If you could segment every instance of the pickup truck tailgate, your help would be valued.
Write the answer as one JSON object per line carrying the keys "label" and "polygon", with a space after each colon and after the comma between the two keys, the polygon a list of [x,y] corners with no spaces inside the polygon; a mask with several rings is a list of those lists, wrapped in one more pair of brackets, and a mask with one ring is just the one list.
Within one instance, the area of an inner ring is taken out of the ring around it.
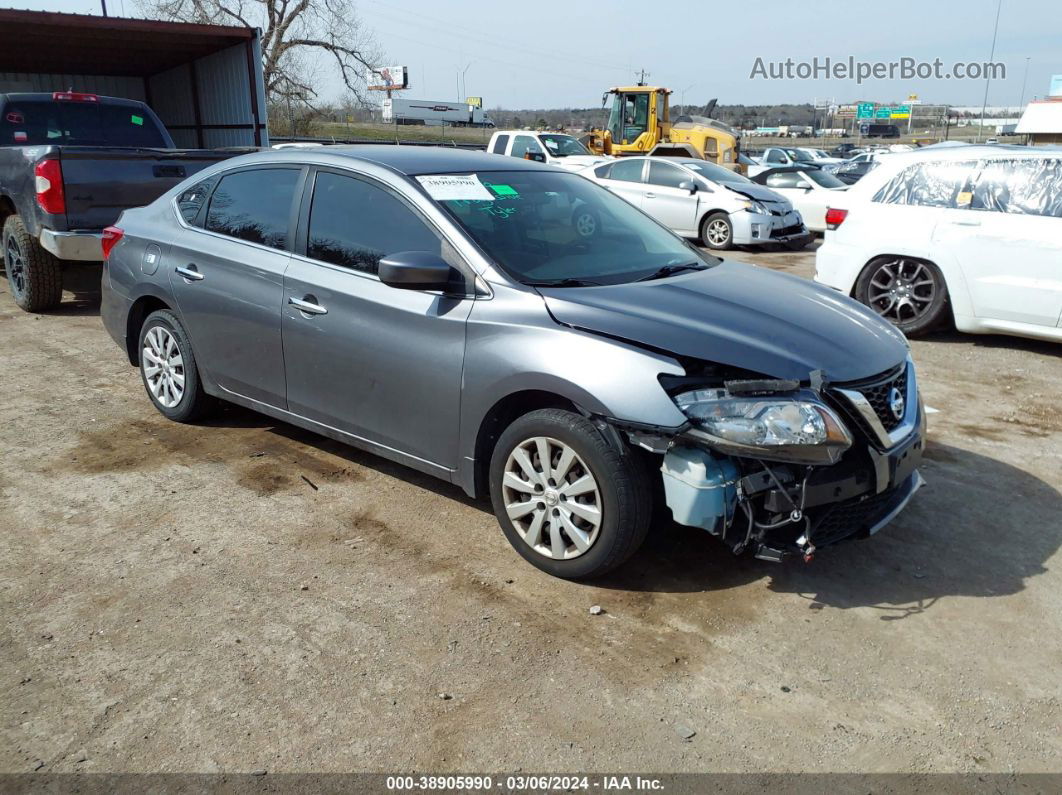
{"label": "pickup truck tailgate", "polygon": [[202,150],[120,149],[68,146],[61,149],[61,161],[65,191],[67,230],[100,229],[114,223],[125,209],[146,205],[186,178],[219,161],[254,150]]}

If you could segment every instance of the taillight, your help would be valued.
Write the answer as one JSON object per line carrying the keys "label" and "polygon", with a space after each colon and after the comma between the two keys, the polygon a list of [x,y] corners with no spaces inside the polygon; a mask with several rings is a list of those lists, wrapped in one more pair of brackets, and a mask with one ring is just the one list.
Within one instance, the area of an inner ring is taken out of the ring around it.
{"label": "taillight", "polygon": [[103,230],[101,243],[103,259],[107,260],[114,246],[121,240],[124,235],[124,230],[115,226],[108,226]]}
{"label": "taillight", "polygon": [[846,218],[849,210],[840,208],[828,208],[826,212],[825,219],[827,229],[834,230],[840,226]]}
{"label": "taillight", "polygon": [[34,169],[36,198],[39,205],[47,214],[64,214],[66,208],[61,165],[59,160],[53,159],[46,159],[37,163]]}

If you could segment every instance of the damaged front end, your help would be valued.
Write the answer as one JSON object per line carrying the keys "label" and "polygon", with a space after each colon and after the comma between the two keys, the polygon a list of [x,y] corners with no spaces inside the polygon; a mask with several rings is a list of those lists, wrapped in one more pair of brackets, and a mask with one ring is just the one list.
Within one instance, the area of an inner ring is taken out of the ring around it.
{"label": "damaged front end", "polygon": [[763,560],[780,561],[791,555],[810,561],[816,550],[846,539],[870,536],[894,518],[924,482],[917,470],[924,447],[925,416],[917,386],[911,358],[889,371],[854,383],[828,384],[820,372],[811,373],[806,382],[772,379],[706,365],[688,366],[686,377],[661,376],[661,384],[690,421],[676,433],[666,434],[644,429],[627,429],[631,443],[663,456],[661,467],[666,502],[677,523],[706,529],[739,554],[747,550]]}

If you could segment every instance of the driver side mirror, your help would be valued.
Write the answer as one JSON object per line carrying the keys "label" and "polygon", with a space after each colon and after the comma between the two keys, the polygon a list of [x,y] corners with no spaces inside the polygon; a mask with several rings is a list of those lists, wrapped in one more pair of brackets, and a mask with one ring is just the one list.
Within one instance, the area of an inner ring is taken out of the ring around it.
{"label": "driver side mirror", "polygon": [[687,190],[691,195],[696,193],[698,190],[697,184],[693,181],[686,180],[679,183],[677,187],[680,189]]}
{"label": "driver side mirror", "polygon": [[546,153],[529,150],[524,153],[524,159],[542,163],[546,163]]}
{"label": "driver side mirror", "polygon": [[403,251],[389,255],[381,259],[378,266],[378,276],[381,282],[393,288],[401,289],[431,291],[447,291],[454,287],[454,269],[436,253],[423,251]]}

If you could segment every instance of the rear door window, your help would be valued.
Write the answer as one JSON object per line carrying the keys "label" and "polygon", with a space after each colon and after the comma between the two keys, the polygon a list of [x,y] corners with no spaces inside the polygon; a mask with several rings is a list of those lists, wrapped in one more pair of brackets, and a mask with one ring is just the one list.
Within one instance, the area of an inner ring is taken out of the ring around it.
{"label": "rear door window", "polygon": [[977,165],[976,161],[937,161],[911,165],[901,171],[885,184],[873,197],[873,201],[886,204],[914,205],[947,208],[965,208],[969,206],[969,185]]}
{"label": "rear door window", "polygon": [[1037,215],[1062,218],[1062,159],[1052,158],[1022,158],[1018,159],[991,159],[983,162],[972,191],[971,209],[1029,215]]}
{"label": "rear door window", "polygon": [[783,172],[776,174],[772,174],[766,177],[766,186],[773,188],[795,188],[802,187],[807,184],[798,172]]}
{"label": "rear door window", "polygon": [[504,155],[508,144],[509,139],[509,135],[498,135],[492,149],[492,153]]}
{"label": "rear door window", "polygon": [[308,228],[307,254],[310,258],[371,274],[377,274],[380,258],[401,251],[425,251],[443,255],[442,240],[413,209],[389,190],[362,179],[328,172],[319,172],[315,181]]}
{"label": "rear door window", "polygon": [[204,227],[208,230],[242,240],[283,250],[287,247],[295,188],[300,175],[300,168],[269,168],[240,171],[223,175],[210,198]]}

